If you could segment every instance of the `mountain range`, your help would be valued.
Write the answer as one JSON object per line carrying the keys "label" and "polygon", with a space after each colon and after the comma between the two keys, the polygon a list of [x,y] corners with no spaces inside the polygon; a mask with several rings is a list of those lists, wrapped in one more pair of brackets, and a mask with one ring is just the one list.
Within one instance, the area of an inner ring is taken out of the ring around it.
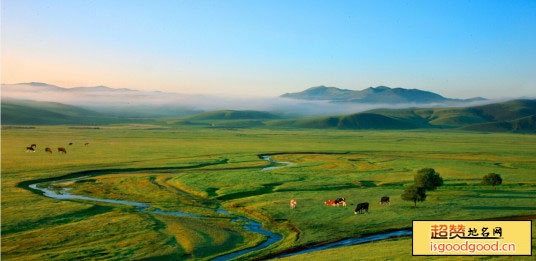
{"label": "mountain range", "polygon": [[370,87],[361,91],[357,90],[340,89],[335,87],[317,86],[305,90],[301,92],[293,93],[285,93],[279,97],[306,100],[318,100],[338,102],[372,103],[393,104],[413,103],[418,104],[469,102],[486,100],[483,98],[479,97],[468,99],[456,99],[446,98],[438,94],[432,92],[415,89],[393,88],[384,86]]}

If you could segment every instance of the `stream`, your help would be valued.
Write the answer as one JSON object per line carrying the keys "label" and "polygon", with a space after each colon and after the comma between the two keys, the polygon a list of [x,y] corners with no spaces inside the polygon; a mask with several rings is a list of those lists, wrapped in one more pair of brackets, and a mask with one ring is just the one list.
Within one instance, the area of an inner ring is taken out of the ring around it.
{"label": "stream", "polygon": [[[73,199],[93,201],[126,205],[138,207],[138,211],[148,213],[169,215],[185,217],[208,218],[211,217],[179,212],[174,212],[162,211],[156,207],[154,210],[147,210],[153,207],[148,204],[137,202],[121,200],[103,199],[71,194],[69,192],[73,188],[63,188],[57,192],[48,188],[43,188],[39,186],[42,183],[29,184],[29,188],[43,192],[43,196],[61,200],[68,200]],[[247,218],[239,216],[230,220],[234,222],[241,220],[246,221],[243,227],[249,231],[267,236],[267,240],[257,246],[241,250],[225,255],[214,258],[213,260],[220,261],[227,260],[258,250],[265,248],[282,239],[282,236],[262,228],[262,224]],[[271,160],[269,156],[263,155],[261,158],[275,164],[282,164],[277,166],[272,166],[261,169],[263,171],[285,167],[294,164],[289,162],[280,162]],[[90,176],[83,176],[60,181],[56,181],[57,184],[66,185],[75,181],[85,178]],[[214,210],[218,213],[229,215],[232,215],[228,212],[219,208]]]}
{"label": "stream", "polygon": [[[148,213],[178,216],[184,217],[207,218],[212,217],[179,212],[174,212],[162,211],[157,208],[153,208],[148,204],[130,201],[94,198],[85,196],[75,195],[68,192],[73,188],[63,188],[56,192],[48,188],[43,188],[39,186],[41,182],[28,185],[31,189],[43,192],[43,196],[61,200],[75,199],[118,204],[133,206],[138,207],[138,211]],[[246,221],[243,226],[246,230],[263,235],[269,238],[257,246],[237,251],[217,257],[211,260],[220,261],[229,260],[251,252],[263,249],[281,240],[282,236],[262,228],[262,224],[245,217],[238,216],[231,219],[232,223],[241,220]],[[326,244],[320,244],[304,249],[275,256],[275,258],[290,256],[311,252],[351,245],[407,235],[411,235],[411,231],[405,230],[399,230],[397,231],[358,238],[350,238]],[[273,161],[267,154],[258,156],[262,159],[278,165],[263,168],[259,171],[266,171],[289,166],[295,164],[290,162]],[[54,182],[57,184],[67,185],[72,182],[91,176],[83,176],[74,178]],[[212,210],[227,215],[232,215],[228,212],[220,208]]]}

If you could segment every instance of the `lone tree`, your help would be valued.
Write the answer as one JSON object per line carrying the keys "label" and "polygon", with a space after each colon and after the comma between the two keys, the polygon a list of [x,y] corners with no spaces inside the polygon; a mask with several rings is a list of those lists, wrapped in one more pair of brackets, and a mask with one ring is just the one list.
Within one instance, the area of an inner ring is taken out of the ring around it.
{"label": "lone tree", "polygon": [[418,171],[414,178],[414,182],[416,187],[420,187],[430,191],[434,190],[438,187],[442,185],[443,185],[443,180],[439,173],[437,172],[432,168],[423,168]]}
{"label": "lone tree", "polygon": [[406,188],[404,192],[401,196],[402,199],[408,201],[413,201],[414,203],[414,208],[417,208],[416,202],[419,201],[424,201],[426,198],[426,192],[424,188],[422,187],[418,187],[414,185],[413,185],[406,187]]}
{"label": "lone tree", "polygon": [[494,190],[496,190],[496,185],[500,185],[502,183],[502,179],[500,175],[495,173],[489,173],[483,177],[482,184],[491,185],[493,186]]}

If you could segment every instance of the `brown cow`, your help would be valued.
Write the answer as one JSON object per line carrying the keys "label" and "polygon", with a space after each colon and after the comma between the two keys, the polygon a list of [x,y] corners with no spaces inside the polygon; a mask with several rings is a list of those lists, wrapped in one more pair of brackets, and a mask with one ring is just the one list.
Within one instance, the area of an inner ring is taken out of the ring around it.
{"label": "brown cow", "polygon": [[90,144],[88,143],[87,141],[84,145],[86,146]]}
{"label": "brown cow", "polygon": [[63,152],[65,155],[67,153],[65,148],[61,147],[59,147],[58,150],[58,152]]}
{"label": "brown cow", "polygon": [[294,199],[290,200],[290,206],[293,210],[295,208],[297,203],[296,200],[292,200]]}
{"label": "brown cow", "polygon": [[52,150],[49,148],[45,148],[45,152],[48,152],[52,154]]}
{"label": "brown cow", "polygon": [[336,206],[335,200],[330,200],[323,202],[327,205],[334,206]]}

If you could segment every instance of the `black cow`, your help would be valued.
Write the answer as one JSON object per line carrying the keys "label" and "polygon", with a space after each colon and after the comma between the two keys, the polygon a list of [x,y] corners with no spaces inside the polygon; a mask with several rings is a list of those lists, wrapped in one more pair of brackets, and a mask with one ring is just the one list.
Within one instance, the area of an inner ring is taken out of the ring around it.
{"label": "black cow", "polygon": [[365,214],[368,214],[368,210],[369,204],[368,202],[363,202],[365,203],[359,203],[354,211],[354,214],[357,214],[359,212],[361,215],[363,210],[365,211]]}
{"label": "black cow", "polygon": [[35,150],[33,146],[29,146],[31,147],[26,147],[26,152],[35,152]]}
{"label": "black cow", "polygon": [[345,198],[338,198],[335,200],[335,204],[337,205],[341,205],[346,206],[346,202]]}
{"label": "black cow", "polygon": [[390,198],[387,196],[383,196],[382,198],[381,196],[380,205],[383,205],[385,203],[389,205],[390,205]]}
{"label": "black cow", "polygon": [[71,142],[67,145],[73,145],[73,143]]}

